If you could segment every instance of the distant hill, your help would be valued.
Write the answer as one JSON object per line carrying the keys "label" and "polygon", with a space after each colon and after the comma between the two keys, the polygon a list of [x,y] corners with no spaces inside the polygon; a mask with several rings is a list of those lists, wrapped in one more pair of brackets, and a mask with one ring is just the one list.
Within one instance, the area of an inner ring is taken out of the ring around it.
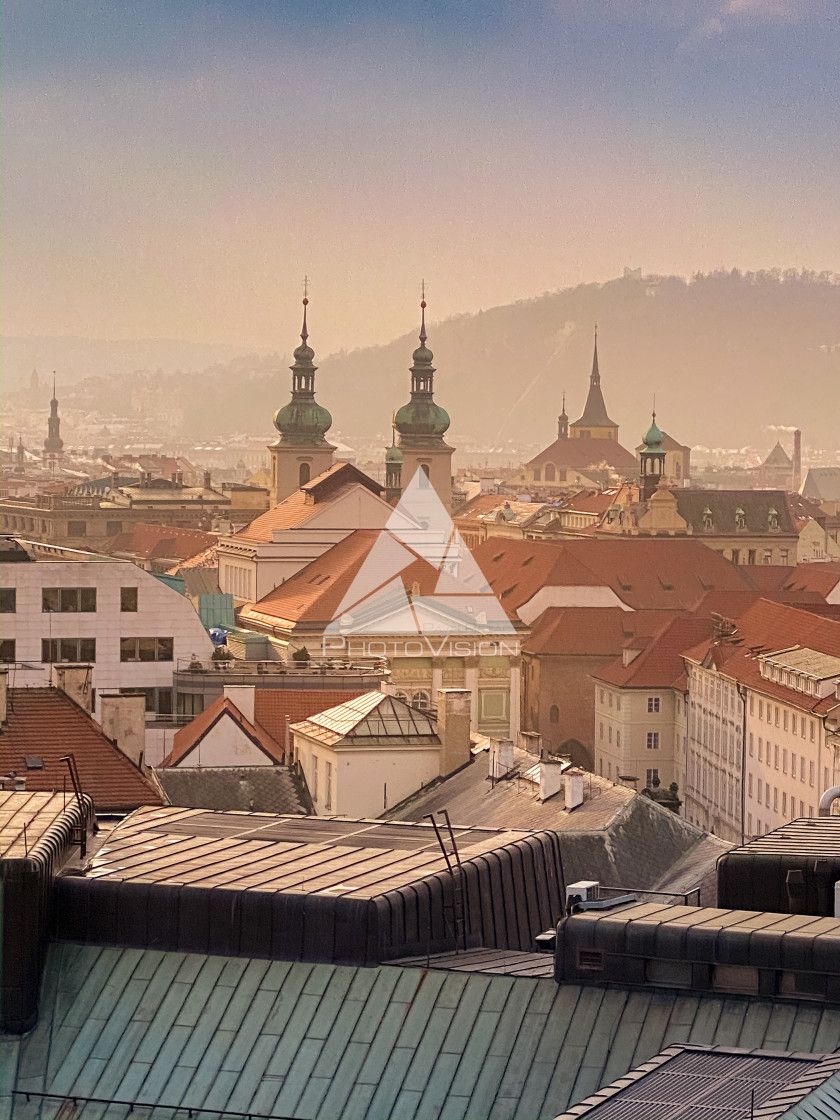
{"label": "distant hill", "polygon": [[213,363],[225,363],[248,352],[249,347],[209,343],[196,343],[165,339],[108,340],[59,336],[3,336],[0,342],[6,388],[13,390],[28,386],[32,369],[36,368],[42,384],[51,381],[53,369],[58,371],[58,381],[66,385],[91,377],[130,375],[139,370],[150,370],[170,373],[180,369],[203,369]]}
{"label": "distant hill", "polygon": [[[453,417],[449,435],[455,447],[477,442],[489,447],[508,441],[537,443],[554,439],[563,389],[572,421],[583,409],[591,362],[593,325],[598,322],[602,386],[610,415],[621,425],[620,440],[631,449],[647,427],[654,393],[660,425],[684,443],[714,446],[773,445],[769,426],[801,426],[806,446],[840,446],[840,283],[836,277],[796,272],[744,274],[734,271],[691,278],[630,276],[601,284],[588,284],[429,325],[429,344],[435,354],[437,398]],[[183,436],[193,438],[233,431],[270,431],[272,413],[289,398],[288,358],[265,355],[238,358],[196,373],[161,373],[88,379],[77,387],[78,402],[86,407],[128,408],[133,414],[167,408],[182,418]],[[407,400],[414,334],[387,345],[327,356],[318,353],[318,399],[333,413],[334,427],[351,437],[386,435],[392,411]]]}

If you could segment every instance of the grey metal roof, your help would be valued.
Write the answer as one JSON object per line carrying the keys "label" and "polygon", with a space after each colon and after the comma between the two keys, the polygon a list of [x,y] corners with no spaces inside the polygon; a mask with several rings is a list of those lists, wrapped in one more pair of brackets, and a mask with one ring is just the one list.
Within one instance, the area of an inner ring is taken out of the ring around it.
{"label": "grey metal roof", "polygon": [[670,1047],[656,1057],[596,1092],[555,1120],[724,1120],[773,1120],[788,1112],[789,1107],[802,1102],[832,1076],[840,1064],[840,1056],[732,1047],[701,1047],[680,1045]]}
{"label": "grey metal roof", "polygon": [[836,1120],[840,1113],[840,1073],[834,1073],[831,1077],[815,1088],[807,1095],[789,1109],[780,1115],[779,1120]]}
{"label": "grey metal roof", "polygon": [[[532,783],[516,776],[492,784],[488,776],[487,754],[479,753],[470,765],[388,813],[389,819],[421,821],[427,814],[447,809],[454,823],[511,829],[531,828],[559,832],[566,882],[589,878],[610,885],[668,891],[686,891],[700,886],[702,902],[713,905],[716,897],[716,862],[731,846],[717,837],[711,837],[650,799],[588,774],[583,805],[571,811],[566,809],[562,792],[541,802]],[[534,764],[534,756],[518,750],[514,756],[519,770]]]}
{"label": "grey metal roof", "polygon": [[[193,884],[207,888],[226,886],[237,890],[286,891],[372,897],[447,869],[433,826],[395,823],[373,820],[303,816],[278,817],[254,813],[212,812],[172,808],[138,810],[119,824],[91,860],[89,877],[114,881]],[[464,860],[493,850],[530,833],[456,827],[455,837]]]}
{"label": "grey metal roof", "polygon": [[[353,1118],[538,1120],[553,1117],[675,1042],[826,1053],[840,1046],[840,1008],[757,999],[556,985],[552,980],[391,967],[358,968],[64,943],[50,946],[38,1026],[20,1041],[4,1039],[4,1095],[17,1090],[139,1101],[132,1120],[169,1120],[167,1105],[322,1120]],[[13,1114],[6,1098],[4,1116],[37,1115],[37,1106]],[[126,1110],[80,1114],[126,1116]],[[42,1115],[55,1116],[56,1100]]]}
{"label": "grey metal roof", "polygon": [[278,814],[307,814],[310,806],[300,783],[288,768],[272,766],[217,768],[177,767],[157,769],[156,774],[164,788],[172,806],[220,810],[236,810]]}

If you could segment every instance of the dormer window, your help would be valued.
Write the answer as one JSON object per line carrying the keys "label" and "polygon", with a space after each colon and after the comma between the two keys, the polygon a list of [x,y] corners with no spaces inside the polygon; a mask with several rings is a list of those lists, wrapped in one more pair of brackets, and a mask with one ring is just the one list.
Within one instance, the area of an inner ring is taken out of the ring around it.
{"label": "dormer window", "polygon": [[703,511],[702,518],[703,516],[703,528],[710,531],[713,527],[713,516],[710,508],[706,507]]}
{"label": "dormer window", "polygon": [[745,511],[739,507],[735,512],[736,530],[742,530],[746,529]]}
{"label": "dormer window", "polygon": [[771,530],[779,530],[779,515],[777,509],[771,508],[768,512],[768,528]]}

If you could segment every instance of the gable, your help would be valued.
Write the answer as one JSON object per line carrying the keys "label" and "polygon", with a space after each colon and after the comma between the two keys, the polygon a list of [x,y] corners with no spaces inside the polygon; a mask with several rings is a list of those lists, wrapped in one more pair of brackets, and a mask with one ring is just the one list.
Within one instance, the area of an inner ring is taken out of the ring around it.
{"label": "gable", "polygon": [[265,751],[258,744],[236,720],[228,709],[223,709],[218,716],[203,732],[188,752],[172,765],[183,768],[198,767],[271,766],[277,762]]}

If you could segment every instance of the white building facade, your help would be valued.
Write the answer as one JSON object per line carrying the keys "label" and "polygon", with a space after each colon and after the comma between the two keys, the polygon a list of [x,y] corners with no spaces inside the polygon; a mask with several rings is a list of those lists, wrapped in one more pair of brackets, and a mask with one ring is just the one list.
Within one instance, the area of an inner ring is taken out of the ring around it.
{"label": "white building facade", "polygon": [[48,685],[53,664],[90,664],[94,715],[100,710],[96,694],[104,689],[144,690],[147,714],[171,715],[173,671],[179,659],[208,659],[213,651],[211,640],[190,601],[132,563],[78,552],[79,559],[40,560],[2,565],[2,658],[10,667],[10,683],[16,687]]}

